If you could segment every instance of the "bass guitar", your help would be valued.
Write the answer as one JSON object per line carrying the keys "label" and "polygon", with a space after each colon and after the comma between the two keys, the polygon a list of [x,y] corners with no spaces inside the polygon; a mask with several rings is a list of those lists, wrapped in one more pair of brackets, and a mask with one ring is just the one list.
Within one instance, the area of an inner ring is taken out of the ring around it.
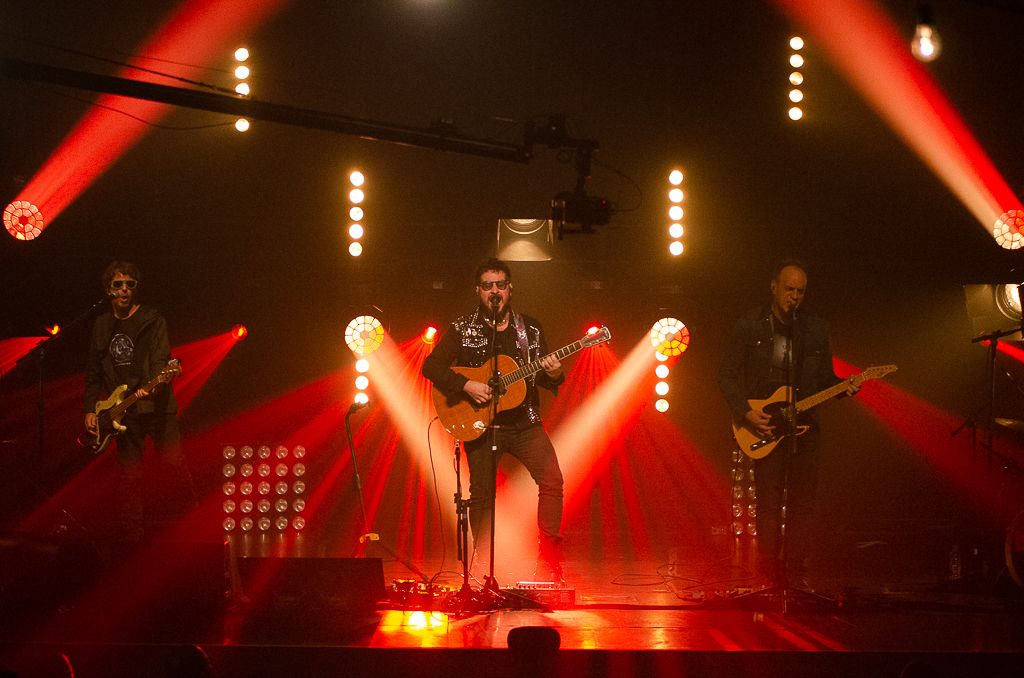
{"label": "bass guitar", "polygon": [[[137,391],[124,398],[127,385],[122,384],[115,389],[107,399],[96,404],[95,411],[97,418],[97,429],[96,433],[86,432],[78,441],[95,455],[105,450],[112,440],[126,429],[121,421],[127,409],[138,400]],[[140,388],[145,391],[150,392],[160,384],[169,382],[182,371],[179,359],[173,359],[155,376]]]}
{"label": "bass guitar", "polygon": [[[490,425],[495,413],[515,408],[521,404],[526,395],[526,385],[524,380],[542,370],[540,358],[521,367],[512,357],[499,354],[497,360],[498,401],[496,411],[493,402],[478,404],[463,392],[449,397],[437,389],[433,388],[432,397],[437,415],[446,431],[458,440],[471,441],[481,436]],[[583,349],[601,344],[610,340],[611,336],[610,330],[603,325],[596,333],[586,335],[579,340],[548,354],[560,360]],[[465,367],[451,367],[453,371],[475,381],[490,383],[493,375],[491,361],[478,368]]]}
{"label": "bass guitar", "polygon": [[733,432],[736,443],[747,456],[753,459],[765,458],[783,438],[793,435],[799,436],[807,431],[809,426],[797,424],[797,415],[821,404],[832,398],[845,393],[849,384],[858,387],[867,380],[881,378],[897,370],[897,365],[870,366],[862,372],[806,398],[799,400],[791,408],[786,399],[786,387],[779,388],[769,398],[762,400],[748,400],[751,409],[760,410],[771,416],[771,425],[775,427],[770,436],[765,436],[755,430],[744,420],[733,422]]}

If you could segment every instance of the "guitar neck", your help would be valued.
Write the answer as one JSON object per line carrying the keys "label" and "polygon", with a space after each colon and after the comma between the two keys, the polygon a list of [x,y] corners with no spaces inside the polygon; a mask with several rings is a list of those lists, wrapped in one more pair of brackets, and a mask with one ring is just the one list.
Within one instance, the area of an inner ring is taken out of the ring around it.
{"label": "guitar neck", "polygon": [[500,383],[502,387],[507,387],[542,370],[541,361],[545,358],[550,357],[554,357],[560,361],[564,358],[569,356],[581,350],[585,347],[581,339],[576,341],[549,354],[540,359],[531,362],[507,374],[501,376]]}
{"label": "guitar neck", "polygon": [[[135,392],[110,409],[110,416],[113,420],[119,417],[140,398]],[[160,384],[169,380],[168,374],[162,372],[141,387],[142,390],[150,391]]]}
{"label": "guitar neck", "polygon": [[845,393],[851,381],[855,385],[859,385],[863,380],[862,375],[858,374],[849,380],[845,380],[813,395],[798,401],[795,406],[797,412],[802,412],[810,409],[832,398]]}

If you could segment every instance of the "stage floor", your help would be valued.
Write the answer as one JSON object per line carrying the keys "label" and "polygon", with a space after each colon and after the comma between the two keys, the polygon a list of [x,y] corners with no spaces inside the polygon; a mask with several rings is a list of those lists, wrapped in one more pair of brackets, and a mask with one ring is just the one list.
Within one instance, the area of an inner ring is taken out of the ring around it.
{"label": "stage floor", "polygon": [[[346,675],[406,675],[406,671],[438,676],[472,657],[494,675],[519,675],[507,663],[515,656],[548,657],[551,675],[683,675],[696,670],[730,670],[739,675],[900,675],[909,665],[931,667],[931,676],[1017,675],[1024,644],[1024,605],[1019,590],[984,590],[984,582],[843,581],[820,571],[814,583],[820,595],[759,591],[748,570],[734,562],[643,562],[570,560],[566,564],[567,589],[534,588],[522,582],[532,576],[532,562],[497,569],[498,582],[527,597],[512,596],[492,609],[416,583],[413,573],[394,560],[381,563],[388,599],[371,606],[345,607],[314,591],[308,597],[261,604],[231,595],[230,571],[191,573],[190,584],[161,586],[160,596],[129,605],[135,593],[122,594],[127,569],[111,566],[87,592],[70,601],[47,600],[4,623],[0,670],[21,671],[14,675],[48,675],[22,667],[45,664],[58,652],[78,666],[75,675],[134,675],[124,664],[152,667],[183,648],[201,649],[215,676],[288,675],[337,675],[338,666],[347,666]],[[444,591],[458,592],[462,578],[450,571],[442,581]],[[145,579],[147,563],[139,563],[138,576]],[[428,564],[416,563],[420,570],[433,573]],[[757,656],[757,671],[747,665]]]}

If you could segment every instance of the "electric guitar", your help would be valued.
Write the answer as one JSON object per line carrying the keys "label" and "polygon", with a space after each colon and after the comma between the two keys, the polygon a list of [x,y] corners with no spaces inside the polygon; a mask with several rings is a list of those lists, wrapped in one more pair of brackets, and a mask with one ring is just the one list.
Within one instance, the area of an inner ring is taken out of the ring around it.
{"label": "electric guitar", "polygon": [[747,456],[753,459],[760,459],[766,457],[784,437],[795,435],[800,436],[808,430],[809,426],[797,424],[797,415],[821,404],[832,398],[845,393],[850,384],[859,387],[864,381],[881,378],[897,370],[897,365],[870,366],[860,373],[852,376],[837,384],[796,402],[791,409],[786,400],[786,387],[781,387],[765,400],[748,400],[751,409],[760,410],[771,416],[771,425],[775,427],[774,431],[767,437],[754,430],[745,420],[733,421],[733,432],[736,443]]}
{"label": "electric guitar", "polygon": [[[95,411],[97,418],[97,430],[95,434],[88,432],[78,439],[80,443],[94,454],[98,454],[105,450],[112,440],[126,429],[121,421],[127,409],[137,401],[138,397],[135,392],[123,398],[128,386],[123,384],[115,389],[107,399],[96,404]],[[150,392],[160,384],[169,382],[182,371],[179,359],[172,359],[159,373],[140,388],[145,391]]]}
{"label": "electric guitar", "polygon": [[[495,413],[494,402],[477,404],[464,391],[449,397],[434,387],[432,397],[437,415],[446,431],[458,440],[470,441],[480,437],[491,423]],[[496,412],[513,409],[521,404],[526,395],[525,379],[542,370],[540,358],[521,367],[512,357],[499,354],[497,358],[498,396]],[[598,345],[611,340],[610,330],[603,326],[598,331],[549,354],[560,360],[586,348]],[[453,371],[475,381],[489,383],[494,374],[489,360],[485,365],[476,368],[466,367],[451,367]]]}

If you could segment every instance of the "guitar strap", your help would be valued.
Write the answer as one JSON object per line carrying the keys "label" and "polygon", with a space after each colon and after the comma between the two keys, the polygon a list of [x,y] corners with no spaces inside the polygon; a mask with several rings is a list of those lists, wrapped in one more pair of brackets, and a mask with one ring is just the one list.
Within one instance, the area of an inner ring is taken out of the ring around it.
{"label": "guitar strap", "polygon": [[524,321],[522,315],[512,310],[512,319],[515,327],[517,344],[523,359],[523,365],[530,364],[529,346],[529,342]]}

